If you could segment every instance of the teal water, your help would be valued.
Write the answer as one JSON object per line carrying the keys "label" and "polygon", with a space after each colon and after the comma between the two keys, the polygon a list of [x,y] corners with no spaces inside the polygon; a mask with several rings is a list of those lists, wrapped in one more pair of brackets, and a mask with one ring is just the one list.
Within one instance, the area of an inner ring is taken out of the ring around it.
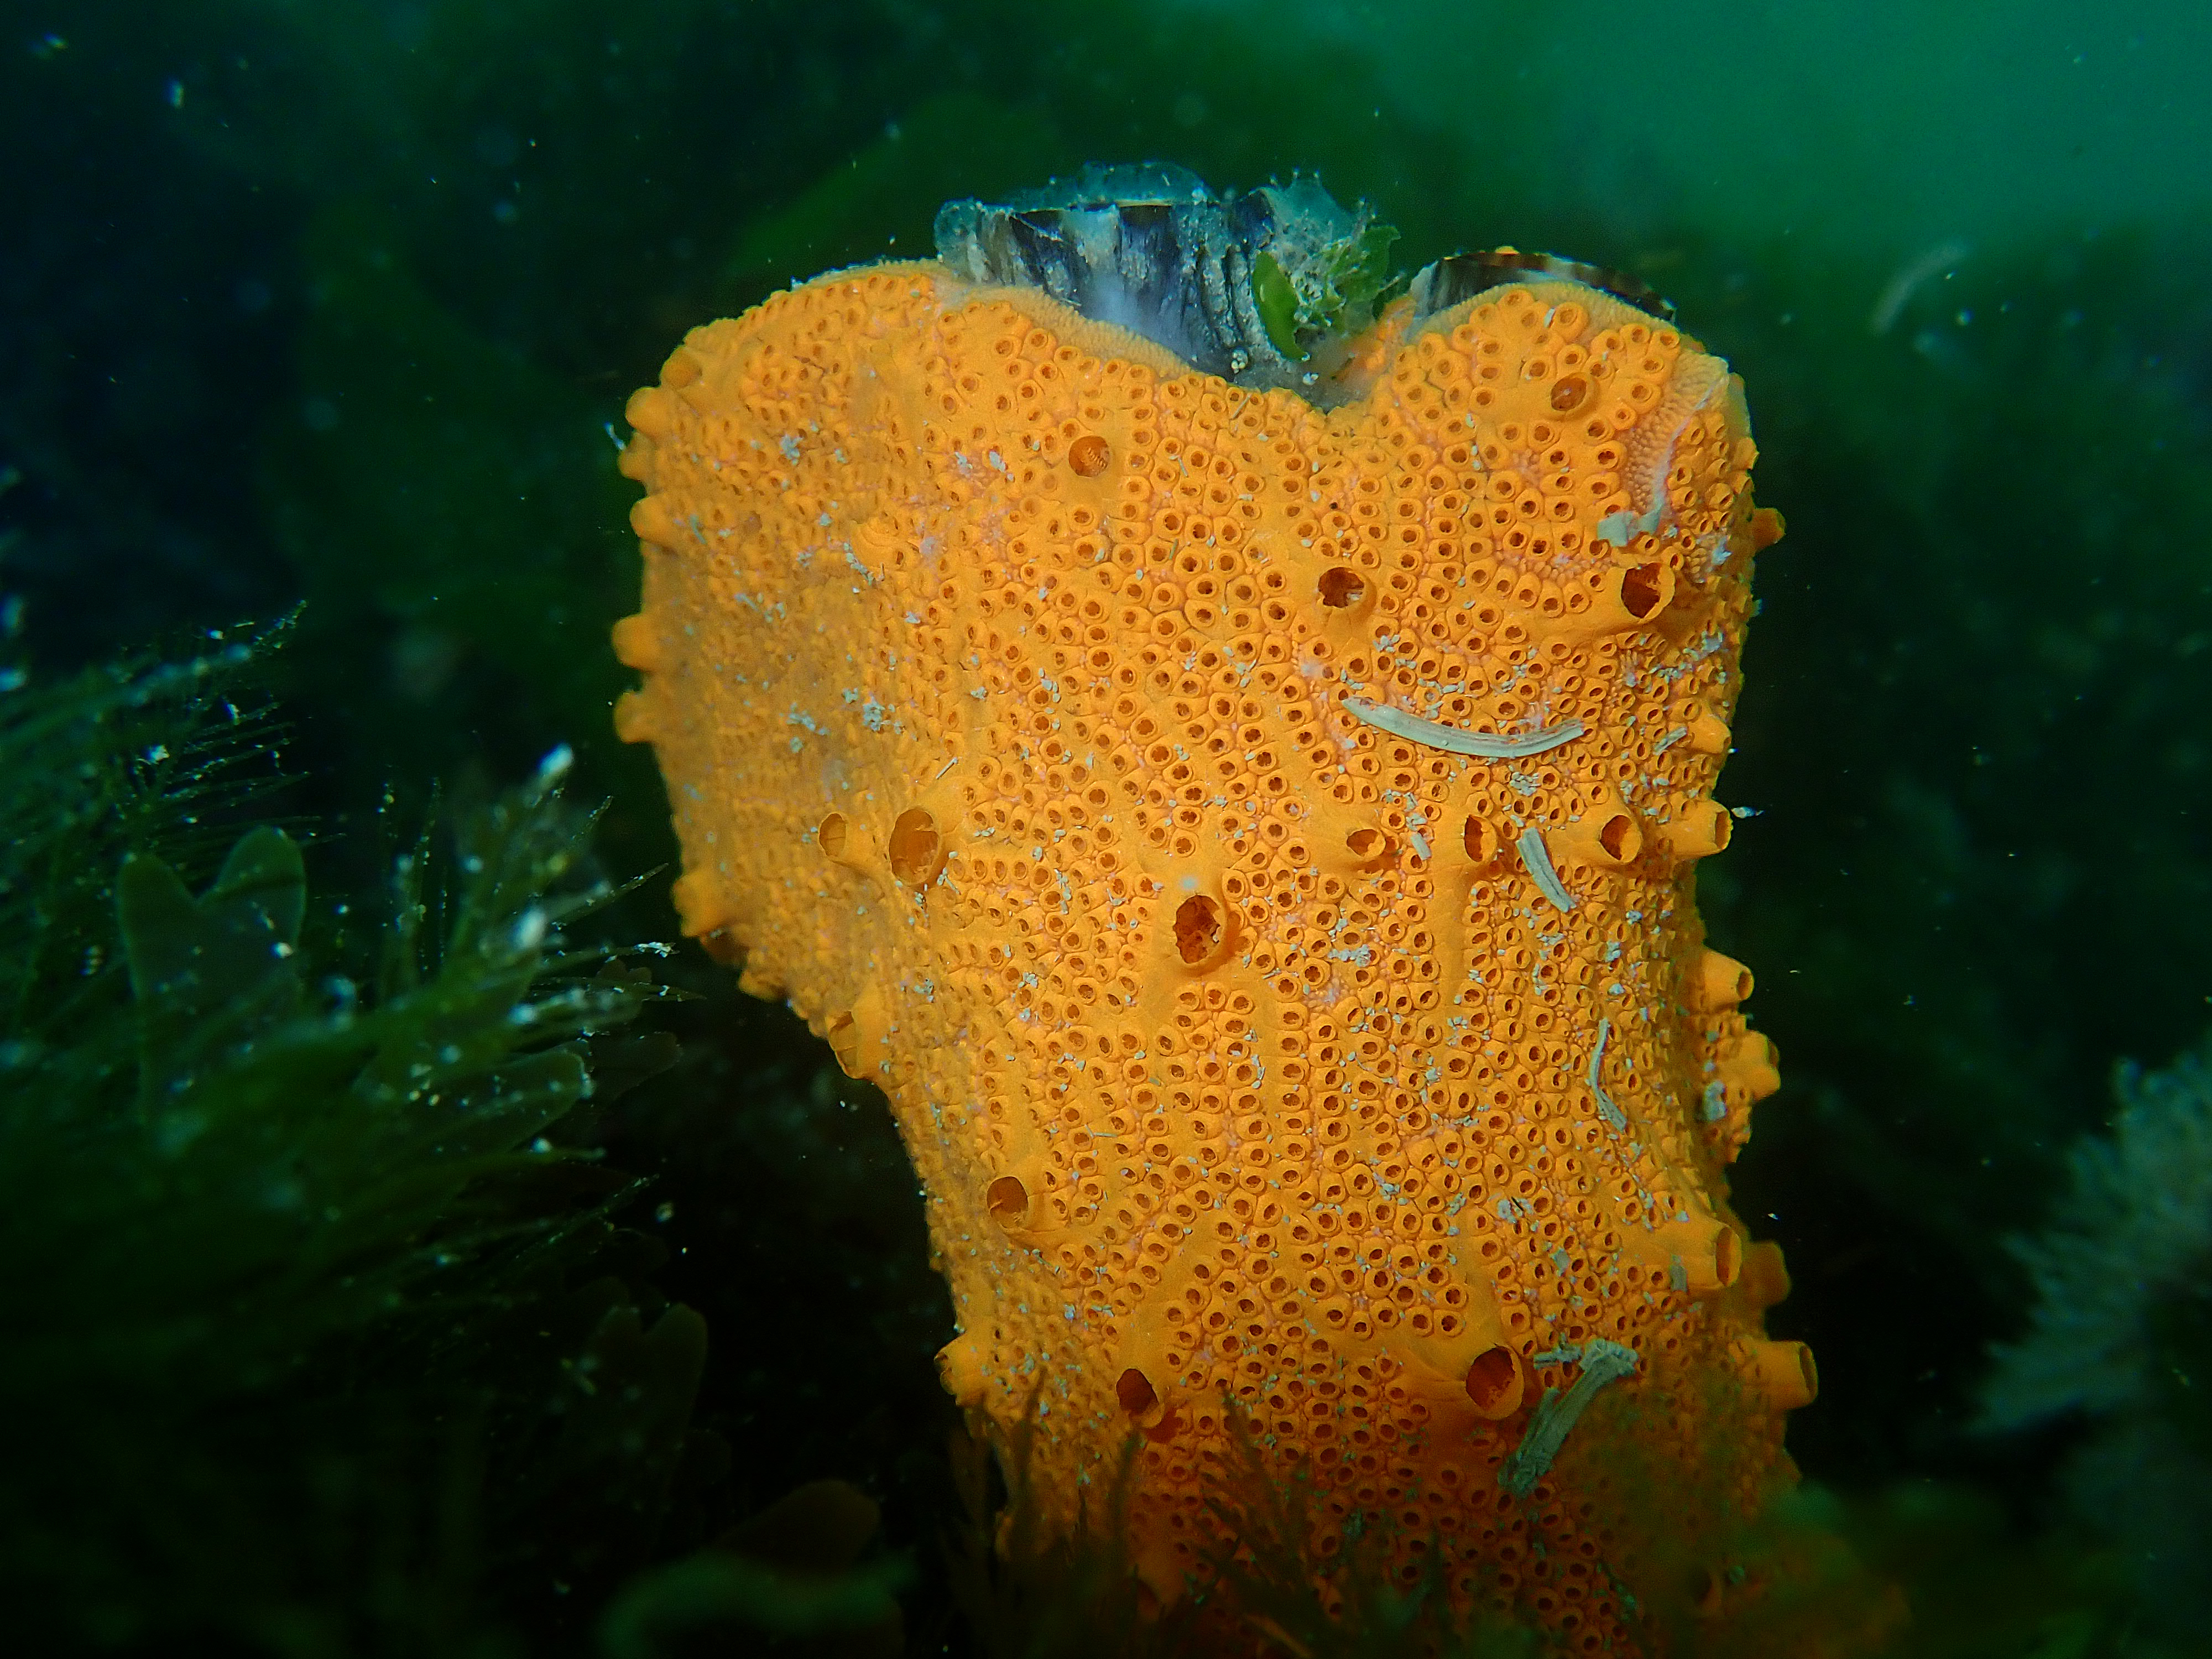
{"label": "teal water", "polygon": [[[1169,159],[1230,186],[1310,168],[1399,225],[1408,270],[1459,246],[1549,249],[1637,275],[1746,378],[1761,451],[1757,491],[1790,526],[1762,565],[1726,800],[1757,810],[1700,887],[1715,943],[1753,964],[1785,1078],[1738,1170],[1738,1208],[1787,1249],[1796,1287],[1771,1322],[1820,1354],[1823,1395],[1792,1423],[1790,1448],[1855,1544],[1919,1609],[1897,1653],[2046,1656],[2203,1651],[2212,1157],[2200,1087],[2135,1084],[2111,1179],[2083,1139],[2112,1133],[2122,1061],[2161,1072],[2211,1028],[2212,596],[2203,503],[2212,497],[2212,24],[2196,6],[1674,6],[1540,15],[1479,4],[644,3],[221,3],[15,7],[0,37],[0,586],[25,690],[142,648],[185,653],[305,607],[234,695],[273,702],[284,785],[210,808],[225,833],[159,848],[202,891],[247,823],[281,820],[306,847],[307,933],[332,964],[356,949],[436,785],[455,812],[494,799],[568,744],[572,800],[605,801],[590,866],[619,881],[673,857],[650,761],[612,743],[607,624],[635,604],[635,559],[606,427],[685,328],[834,264],[922,252],[940,201],[1013,189],[1093,160]],[[609,1607],[808,1481],[844,1480],[883,1505],[873,1560],[901,1559],[907,1651],[1014,1651],[962,1613],[934,1540],[961,1517],[931,1354],[950,1328],[896,1138],[802,1031],[688,949],[640,961],[701,1000],[650,1011],[672,1066],[566,1123],[588,1180],[511,1201],[553,1224],[607,1206],[602,1243],[497,1297],[540,1338],[471,1325],[445,1344],[363,1317],[167,1413],[170,1364],[118,1342],[101,1296],[21,1300],[48,1356],[6,1385],[17,1424],[61,1425],[0,1484],[28,1651],[600,1652]],[[75,971],[129,1000],[110,881],[146,826],[101,796]],[[82,1263],[85,1203],[17,1170],[6,1237],[30,1279]],[[659,1425],[576,1453],[580,1357],[629,1374]],[[598,924],[622,941],[673,936],[658,874]],[[45,1123],[52,1078],[9,1059],[0,1111]],[[214,1302],[162,1304],[219,1350],[230,1316]],[[150,1284],[154,1263],[122,1249],[85,1284]],[[186,1484],[143,1480],[181,1443],[206,1449]],[[517,1472],[568,1468],[557,1502]],[[2058,1228],[2038,1267],[2007,1244]],[[104,1352],[98,1389],[58,1381]],[[170,743],[157,720],[117,766]]]}

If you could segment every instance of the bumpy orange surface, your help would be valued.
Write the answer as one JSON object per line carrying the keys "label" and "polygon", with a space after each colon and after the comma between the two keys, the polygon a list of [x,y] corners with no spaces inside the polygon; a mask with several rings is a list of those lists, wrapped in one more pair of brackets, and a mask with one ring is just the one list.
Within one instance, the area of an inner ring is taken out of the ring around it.
{"label": "bumpy orange surface", "polygon": [[[1004,1433],[1036,1411],[1035,1473],[1063,1522],[1105,1486],[1133,1429],[1144,1436],[1130,1524],[1146,1582],[1171,1598],[1210,1545],[1206,1484],[1232,1463],[1231,1412],[1244,1415],[1273,1468],[1310,1469],[1325,1559],[1349,1515],[1387,1516],[1408,1577],[1433,1546],[1463,1596],[1514,1603],[1585,1652],[1649,1646],[1650,1603],[1680,1589],[1710,1613],[1759,1592],[1730,1533],[1787,1474],[1782,1414],[1813,1395],[1809,1355],[1763,1336],[1759,1311],[1787,1290],[1778,1251],[1747,1243],[1722,1177],[1777,1076],[1773,1048],[1736,1012],[1751,975],[1703,944],[1691,873],[1730,836],[1712,787],[1727,750],[1753,554],[1779,526],[1750,503],[1751,444],[1737,383],[1693,342],[1588,287],[1532,280],[1376,336],[1363,395],[1327,413],[1286,392],[1245,393],[1031,293],[967,290],[933,264],[827,276],[691,334],[629,408],[646,598],[616,642],[644,681],[618,708],[621,734],[656,746],[683,842],[682,924],[823,1033],[846,1069],[887,1092],[921,1176],[961,1328],[941,1358],[948,1388]],[[1466,733],[1531,740],[1518,755],[1455,753]]]}

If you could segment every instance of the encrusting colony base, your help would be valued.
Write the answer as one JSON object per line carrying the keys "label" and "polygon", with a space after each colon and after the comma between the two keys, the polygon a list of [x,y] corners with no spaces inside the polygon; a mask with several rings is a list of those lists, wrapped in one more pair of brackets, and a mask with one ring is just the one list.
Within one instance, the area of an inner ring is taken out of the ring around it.
{"label": "encrusting colony base", "polygon": [[1748,495],[1753,446],[1727,367],[1658,320],[1581,283],[1528,276],[1416,321],[1402,302],[1353,347],[1328,410],[1289,390],[1246,391],[1033,290],[981,288],[924,262],[828,276],[691,333],[629,407],[645,602],[615,641],[643,683],[618,706],[620,734],[655,745],[683,845],[682,925],[825,1036],[847,1072],[884,1088],[921,1176],[960,1331],[940,1357],[946,1384],[1004,1443],[1033,1413],[1032,1477],[1060,1525],[1098,1510],[1133,1432],[1141,1436],[1128,1527],[1144,1580],[1164,1600],[1183,1594],[1215,1540],[1206,1496],[1233,1466],[1239,1416],[1273,1471],[1310,1471],[1324,1565],[1353,1514],[1385,1521],[1409,1582],[1434,1548],[1460,1598],[1511,1604],[1582,1651],[1637,1651],[1655,1574],[1716,1616],[1760,1589],[1731,1550],[1742,1522],[1790,1480],[1783,1414],[1814,1395],[1809,1353],[1763,1335],[1761,1312],[1788,1289],[1778,1250],[1747,1241],[1722,1176],[1778,1078],[1774,1050],[1737,1012],[1751,975],[1703,943],[1691,874],[1731,833],[1712,788],[1728,748],[1753,552],[1780,531]]}

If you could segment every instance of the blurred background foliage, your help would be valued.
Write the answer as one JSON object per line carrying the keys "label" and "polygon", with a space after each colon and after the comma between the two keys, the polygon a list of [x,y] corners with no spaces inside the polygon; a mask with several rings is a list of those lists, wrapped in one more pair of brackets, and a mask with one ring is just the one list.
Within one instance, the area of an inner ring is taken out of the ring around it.
{"label": "blurred background foliage", "polygon": [[[107,794],[30,790],[12,824],[74,811],[70,950],[100,953],[110,1020],[128,1021],[114,885],[126,853],[160,861],[204,917],[223,909],[232,847],[271,880],[274,821],[304,850],[303,951],[363,952],[417,823],[533,813],[506,789],[568,744],[568,799],[605,803],[584,859],[614,886],[578,928],[606,945],[667,936],[665,810],[649,757],[612,743],[607,624],[634,604],[635,565],[611,432],[684,329],[831,265],[925,252],[936,205],[1097,160],[1166,158],[1231,185],[1310,168],[1398,225],[1408,267],[1461,246],[1547,247],[1640,274],[1747,378],[1762,449],[1759,490],[1792,527],[1765,559],[1726,799],[1757,811],[1700,891],[1715,942],[1753,963],[1786,1077],[1739,1170],[1739,1207],[1788,1249],[1796,1290],[1771,1322],[1817,1348],[1825,1394],[1792,1422],[1792,1449],[1921,1610],[1903,1652],[2061,1656],[2169,1650],[2123,1542],[2069,1504],[2058,1471],[2087,1431],[2078,1413],[2005,1436],[1977,1429],[1990,1345],[2026,1328],[2034,1288],[2005,1239],[2038,1227],[2067,1182],[2069,1146],[2108,1121],[2117,1059],[2164,1062],[2211,1022],[2212,586],[2204,504],[2212,499],[2212,119],[2200,86],[2212,25],[2197,7],[1595,8],[1565,16],[1467,0],[206,0],[192,4],[15,4],[0,39],[0,577],[15,656],[6,693],[77,696],[26,779],[93,767]],[[931,1354],[950,1329],[911,1182],[887,1118],[781,1011],[749,1004],[687,946],[653,970],[697,1000],[650,1008],[654,1066],[601,1053],[608,1085],[546,1120],[580,1188],[481,1170],[387,1238],[386,1266],[491,1209],[507,1218],[464,1322],[407,1279],[397,1325],[349,1318],[338,1342],[179,1407],[204,1462],[149,1487],[115,1463],[168,1553],[48,1524],[7,1566],[77,1639],[147,1650],[210,1629],[256,1652],[672,1650],[733,1620],[845,1651],[908,1649],[1044,1652],[1062,1638],[984,1614],[938,1552],[963,1515]],[[152,747],[183,753],[222,701],[85,667],[293,612],[290,643],[229,667],[231,706],[280,709],[231,748],[258,782],[215,799],[143,773]],[[654,1426],[559,1427],[564,1379],[588,1363],[631,1376]],[[60,1176],[15,1222],[18,1262],[71,1262]],[[2204,1444],[2195,1336],[2168,1345],[2160,1409]],[[777,1505],[813,1554],[779,1565],[743,1527]],[[63,1372],[14,1364],[19,1425]],[[2203,1263],[2159,1326],[2201,1333]],[[0,1075],[17,1110],[31,1051],[13,1049]]]}

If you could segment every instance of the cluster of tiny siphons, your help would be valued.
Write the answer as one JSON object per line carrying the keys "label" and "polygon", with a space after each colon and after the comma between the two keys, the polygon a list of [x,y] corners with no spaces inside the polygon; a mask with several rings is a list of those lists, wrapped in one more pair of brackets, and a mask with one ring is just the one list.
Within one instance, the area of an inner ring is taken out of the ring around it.
{"label": "cluster of tiny siphons", "polygon": [[[1542,1389],[1573,1380],[1564,1355],[1595,1339],[1628,1345],[1677,1480],[1697,1482],[1705,1446],[1684,1404],[1753,1326],[1624,1247],[1657,1222],[1711,1211],[1769,1067],[1731,1001],[1698,1007],[1684,979],[1698,943],[1686,871],[1728,833],[1711,797],[1747,598],[1749,452],[1716,406],[1670,409],[1683,343],[1643,320],[1597,328],[1577,300],[1512,288],[1403,348],[1375,398],[1336,413],[1088,350],[1005,301],[943,309],[930,282],[889,270],[796,290],[762,313],[777,327],[694,336],[624,462],[660,499],[641,522],[652,558],[690,559],[723,607],[796,663],[842,607],[841,696],[797,713],[762,695],[717,753],[836,757],[846,797],[743,791],[692,812],[687,859],[756,890],[750,982],[787,988],[854,1069],[884,1081],[926,1178],[982,1404],[1004,1425],[1046,1401],[1036,1453],[1048,1484],[1088,1482],[1133,1427],[1144,1434],[1138,1522],[1175,1569],[1197,1571],[1212,1538],[1204,1495],[1226,1472],[1234,1412],[1277,1464],[1310,1469],[1323,1500],[1314,1548],[1326,1558],[1353,1514],[1387,1516],[1408,1580],[1437,1543],[1462,1594],[1514,1598],[1587,1651],[1620,1640],[1617,1542],[1592,1493],[1547,1476],[1516,1498],[1498,1478]],[[1476,1317],[1493,1322],[1527,1385],[1510,1415],[1466,1421],[1473,1374],[1438,1389],[1421,1356],[1461,1354]],[[1579,721],[1582,734],[1525,759],[1481,760],[1378,730],[1346,698],[1467,731],[1513,735]],[[640,703],[629,722],[685,786],[674,714]],[[865,981],[886,1004],[879,1060],[854,1018]],[[1522,850],[1534,830],[1573,906],[1559,909]],[[732,360],[709,397],[671,400],[719,353]],[[845,849],[862,819],[883,856],[872,876]],[[1751,1432],[1778,1445],[1778,1413],[1758,1412]]]}

